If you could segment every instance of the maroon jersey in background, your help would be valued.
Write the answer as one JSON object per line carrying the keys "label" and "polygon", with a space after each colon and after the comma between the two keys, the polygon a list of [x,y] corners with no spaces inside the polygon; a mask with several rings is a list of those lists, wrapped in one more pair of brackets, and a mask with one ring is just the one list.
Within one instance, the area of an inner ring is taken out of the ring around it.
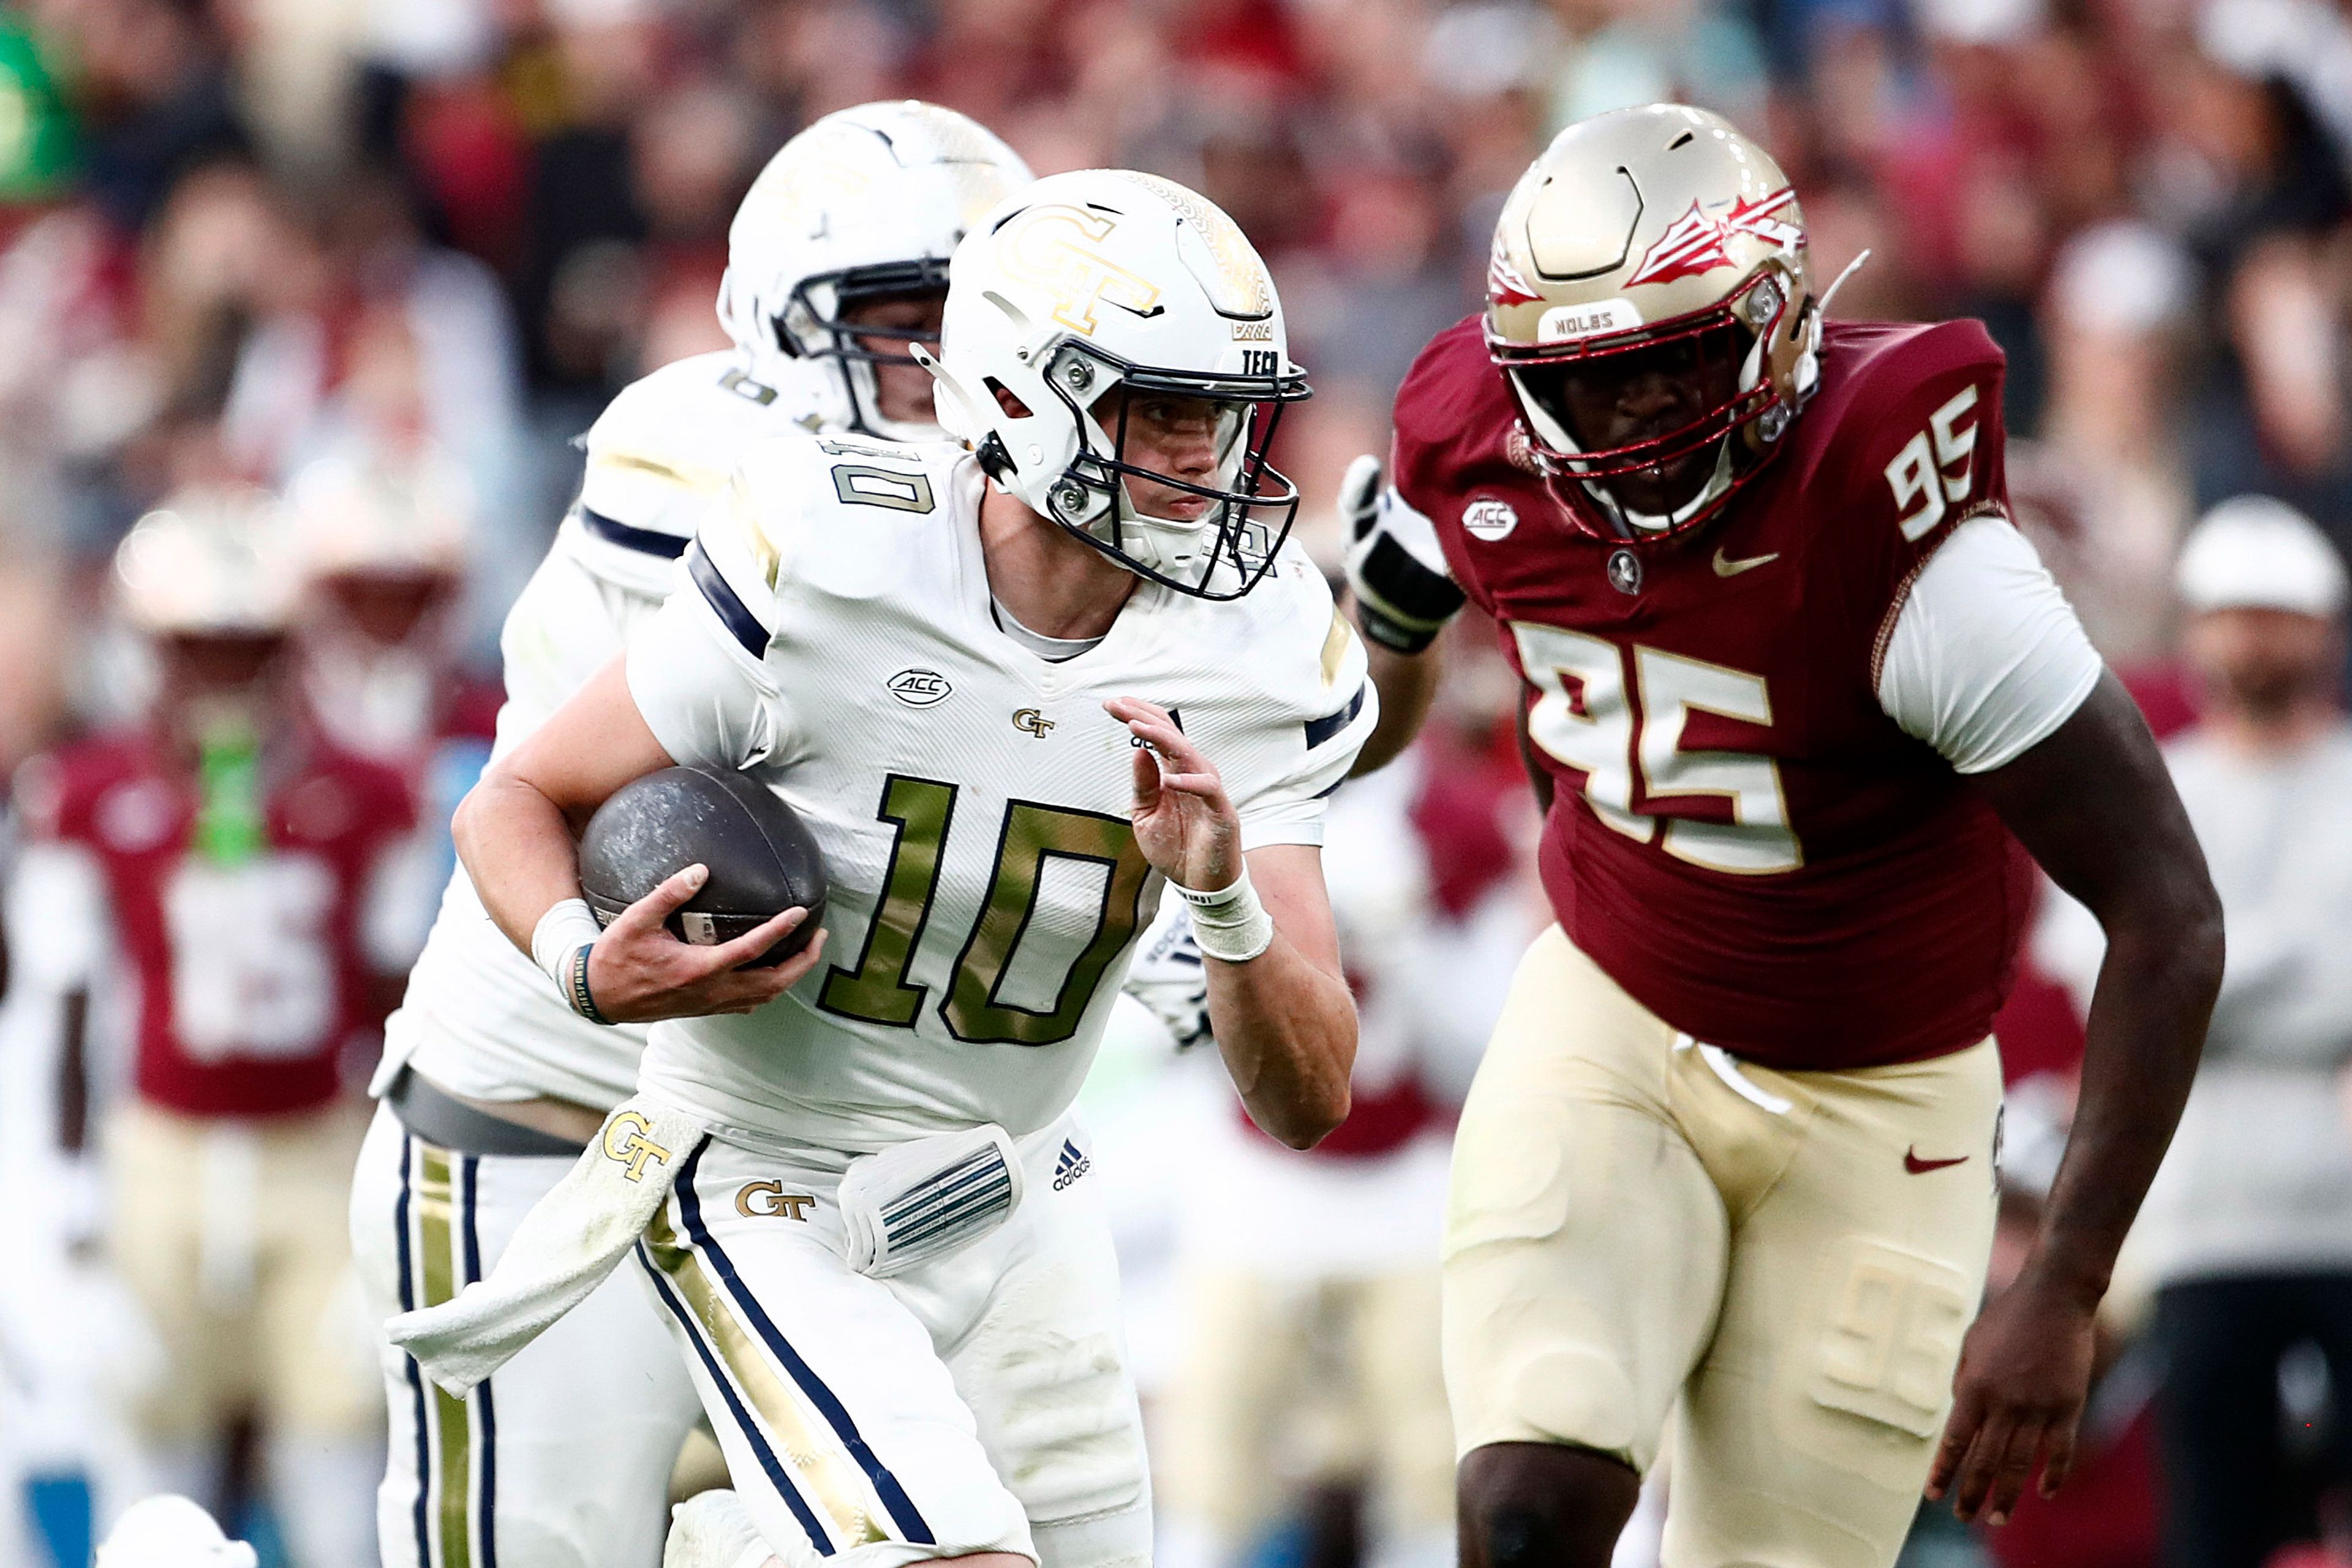
{"label": "maroon jersey in background", "polygon": [[318,1109],[339,1093],[338,1060],[349,1038],[376,1026],[362,923],[369,882],[382,855],[415,826],[410,792],[395,771],[315,744],[265,790],[260,841],[250,854],[226,864],[194,850],[199,799],[195,770],[140,734],[84,741],[28,764],[19,786],[33,836],[87,851],[100,877],[111,924],[110,944],[138,991],[136,1089],[146,1100],[194,1116],[265,1116]]}
{"label": "maroon jersey in background", "polygon": [[1877,703],[1877,668],[1910,582],[1962,519],[2005,512],[1999,350],[1973,321],[1929,326],[1830,322],[1822,349],[1822,383],[1770,462],[1706,530],[1667,545],[1629,550],[1578,531],[1515,449],[1516,411],[1474,316],[1434,339],[1399,391],[1393,475],[1402,499],[1433,520],[1454,578],[1500,624],[1506,652],[1530,687],[1529,730],[1557,787],[1538,863],[1554,910],[1569,937],[1640,1002],[1688,1035],[1773,1067],[1830,1069],[1916,1059],[1960,1049],[1986,1037],[2009,984],[2026,889],[1993,813],[1931,748],[1901,731]]}

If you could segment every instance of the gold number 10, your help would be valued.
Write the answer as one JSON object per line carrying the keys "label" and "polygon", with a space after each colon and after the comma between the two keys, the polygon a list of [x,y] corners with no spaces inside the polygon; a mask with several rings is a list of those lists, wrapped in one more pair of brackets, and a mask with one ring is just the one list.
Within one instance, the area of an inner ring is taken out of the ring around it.
{"label": "gold number 10", "polygon": [[[961,952],[939,1010],[950,1033],[964,1042],[1048,1046],[1073,1037],[1108,965],[1141,923],[1141,894],[1150,870],[1126,818],[1015,800],[1007,804],[987,897]],[[832,967],[819,994],[819,1007],[842,1016],[889,1026],[912,1027],[925,1003],[929,989],[908,979],[939,889],[942,854],[958,792],[952,784],[894,774],[887,779],[877,816],[896,826],[882,895],[855,965]],[[1106,867],[1102,899],[1091,937],[1053,990],[1054,1006],[1045,1012],[1000,1000],[1024,934],[1031,925],[1051,858],[1096,863]]]}

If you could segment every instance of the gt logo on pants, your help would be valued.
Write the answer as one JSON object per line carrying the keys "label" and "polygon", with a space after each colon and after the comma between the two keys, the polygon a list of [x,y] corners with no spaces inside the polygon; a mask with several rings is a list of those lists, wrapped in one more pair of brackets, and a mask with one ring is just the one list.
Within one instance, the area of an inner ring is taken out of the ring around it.
{"label": "gt logo on pants", "polygon": [[782,1217],[806,1222],[809,1210],[816,1201],[813,1195],[784,1194],[781,1181],[769,1180],[751,1183],[739,1189],[735,1202],[738,1212],[746,1217]]}
{"label": "gt logo on pants", "polygon": [[653,1142],[646,1135],[650,1130],[650,1121],[643,1113],[632,1110],[621,1112],[605,1128],[601,1141],[605,1156],[626,1166],[625,1179],[641,1183],[646,1163],[664,1164],[671,1158],[671,1151]]}

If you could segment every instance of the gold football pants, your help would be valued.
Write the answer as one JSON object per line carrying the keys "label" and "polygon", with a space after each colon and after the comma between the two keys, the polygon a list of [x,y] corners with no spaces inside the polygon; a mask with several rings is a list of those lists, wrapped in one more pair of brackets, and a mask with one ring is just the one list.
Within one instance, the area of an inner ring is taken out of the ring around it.
{"label": "gold football pants", "polygon": [[2002,1079],[1991,1041],[1931,1061],[1842,1071],[1783,1072],[1749,1065],[1679,1033],[1629,995],[1551,927],[1525,957],[1465,1110],[1455,1145],[1444,1254],[1444,1355],[1458,1454],[1498,1441],[1563,1443],[1614,1455],[1644,1474],[1670,1444],[1666,1568],[1795,1562],[1827,1568],[1887,1568],[1904,1540],[1944,1417],[1961,1340],[1979,1306],[1996,1212],[1992,1163]]}

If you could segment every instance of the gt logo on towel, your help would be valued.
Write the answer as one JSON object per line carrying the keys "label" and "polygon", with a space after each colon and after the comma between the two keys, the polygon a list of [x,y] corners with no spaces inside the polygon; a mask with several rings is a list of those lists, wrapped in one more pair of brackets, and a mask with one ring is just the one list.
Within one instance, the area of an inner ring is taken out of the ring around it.
{"label": "gt logo on towel", "polygon": [[602,1138],[603,1152],[609,1158],[626,1166],[625,1178],[632,1182],[641,1182],[646,1163],[664,1164],[671,1158],[671,1151],[649,1140],[650,1121],[643,1113],[629,1110],[617,1115],[607,1124]]}

